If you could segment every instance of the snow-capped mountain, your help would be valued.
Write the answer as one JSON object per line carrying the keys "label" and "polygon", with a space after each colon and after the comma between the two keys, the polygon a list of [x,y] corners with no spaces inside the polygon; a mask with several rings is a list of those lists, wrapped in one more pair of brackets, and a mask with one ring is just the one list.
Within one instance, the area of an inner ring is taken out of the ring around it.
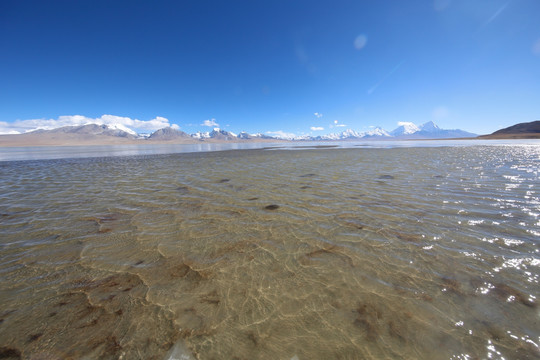
{"label": "snow-capped mountain", "polygon": [[201,132],[199,131],[191,135],[191,137],[196,139],[203,140],[201,139],[206,139],[210,138],[210,132]]}
{"label": "snow-capped mountain", "polygon": [[351,129],[347,129],[340,133],[332,133],[315,137],[314,139],[319,140],[342,140],[353,139],[357,139],[362,137],[362,133],[356,131]]}
{"label": "snow-capped mountain", "polygon": [[236,134],[223,130],[219,128],[214,128],[212,132],[209,133],[209,137],[213,139],[224,140],[233,140],[237,138]]}
{"label": "snow-capped mountain", "polygon": [[431,132],[437,132],[442,130],[432,121],[430,121],[425,123],[419,127],[420,131]]}
{"label": "snow-capped mountain", "polygon": [[115,126],[108,125],[90,124],[78,126],[66,126],[54,129],[48,130],[39,129],[28,133],[42,134],[46,133],[53,134],[59,134],[63,133],[68,134],[75,134],[89,136],[97,136],[101,135],[108,136],[128,138],[132,138],[133,139],[138,137],[137,133],[130,129],[126,128],[128,131],[124,130],[125,126],[118,124]]}
{"label": "snow-capped mountain", "polygon": [[56,137],[60,134],[72,134],[71,139],[75,136],[85,137],[85,139],[103,136],[108,137],[117,137],[129,139],[172,141],[176,140],[183,142],[212,140],[219,141],[246,141],[259,139],[270,140],[322,141],[355,140],[377,140],[432,139],[475,137],[477,135],[458,129],[449,130],[443,129],[431,121],[418,126],[410,122],[400,122],[398,127],[391,132],[385,130],[379,127],[374,127],[367,131],[360,132],[350,128],[338,133],[330,133],[325,135],[315,136],[305,134],[300,136],[282,131],[271,132],[271,136],[260,133],[252,134],[241,132],[237,135],[232,132],[216,128],[209,132],[198,132],[191,134],[169,127],[158,130],[149,135],[144,136],[121,124],[106,125],[96,124],[88,124],[80,126],[66,126],[50,130],[36,130],[30,133],[37,134],[50,134]]}
{"label": "snow-capped mountain", "polygon": [[411,122],[400,122],[397,128],[390,132],[378,127],[372,129],[367,131],[359,132],[352,129],[348,129],[340,133],[331,133],[314,137],[304,135],[300,137],[288,138],[294,140],[310,140],[321,141],[344,140],[376,140],[393,139],[397,140],[412,139],[432,139],[453,138],[474,137],[477,135],[459,129],[451,130],[441,129],[434,122],[430,121],[418,126]]}
{"label": "snow-capped mountain", "polygon": [[376,127],[371,130],[362,132],[358,132],[352,129],[348,129],[340,133],[331,133],[326,135],[318,136],[311,140],[349,140],[362,139],[373,138],[382,137],[380,138],[390,137],[387,131],[379,127]]}
{"label": "snow-capped mountain", "polygon": [[354,130],[350,129],[346,129],[346,130],[339,134],[339,139],[345,139],[358,138],[362,137],[362,134]]}
{"label": "snow-capped mountain", "polygon": [[397,140],[408,139],[426,139],[475,137],[477,135],[460,130],[450,130],[442,129],[433,122],[429,121],[419,126],[411,122],[400,122],[398,127],[390,132],[380,127],[375,127],[367,131],[360,132],[350,128],[338,133],[331,133],[324,135],[315,136],[309,135],[297,135],[281,132],[273,132],[272,136],[260,134],[250,134],[246,132],[241,132],[237,135],[227,131],[216,128],[211,132],[198,132],[190,136],[197,139],[208,139],[231,140],[237,139],[248,140],[257,138],[264,139],[292,140],[299,141],[325,141],[348,140],[376,140],[393,139]]}
{"label": "snow-capped mountain", "polygon": [[250,134],[244,131],[241,131],[237,136],[238,139],[248,140],[251,139],[274,139],[276,138],[271,136],[265,135],[260,133]]}
{"label": "snow-capped mountain", "polygon": [[122,124],[117,123],[113,123],[115,124],[103,125],[101,126],[106,126],[110,129],[116,130],[123,131],[137,137],[139,136],[138,133],[133,130]]}
{"label": "snow-capped mountain", "polygon": [[397,128],[390,132],[390,136],[398,137],[406,135],[410,135],[420,131],[420,128],[413,123],[411,122],[399,122]]}
{"label": "snow-capped mountain", "polygon": [[362,133],[363,137],[363,138],[374,137],[390,137],[391,135],[385,130],[379,127],[376,127],[373,129]]}
{"label": "snow-capped mountain", "polygon": [[206,139],[227,140],[226,141],[238,139],[238,136],[234,133],[218,128],[214,128],[211,132],[195,132],[197,133],[191,135],[191,137],[201,140]]}
{"label": "snow-capped mountain", "polygon": [[455,138],[474,137],[478,135],[457,129],[442,129],[436,125],[433,121],[430,121],[418,126],[411,123],[407,123],[399,127],[390,133],[395,137],[402,139],[434,139]]}

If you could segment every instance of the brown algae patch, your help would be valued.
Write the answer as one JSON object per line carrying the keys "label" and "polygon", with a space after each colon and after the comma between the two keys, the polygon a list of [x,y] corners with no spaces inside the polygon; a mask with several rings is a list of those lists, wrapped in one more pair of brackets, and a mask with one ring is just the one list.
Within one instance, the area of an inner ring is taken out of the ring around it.
{"label": "brown algae patch", "polygon": [[529,299],[526,295],[514,288],[508,285],[500,283],[495,284],[493,289],[489,292],[492,293],[498,298],[507,302],[512,301],[516,301],[519,303],[531,308],[536,308],[537,304],[533,301]]}
{"label": "brown algae patch", "polygon": [[0,347],[0,359],[7,359],[9,360],[14,359],[12,360],[22,359],[22,356],[20,350],[15,348],[9,347]]}

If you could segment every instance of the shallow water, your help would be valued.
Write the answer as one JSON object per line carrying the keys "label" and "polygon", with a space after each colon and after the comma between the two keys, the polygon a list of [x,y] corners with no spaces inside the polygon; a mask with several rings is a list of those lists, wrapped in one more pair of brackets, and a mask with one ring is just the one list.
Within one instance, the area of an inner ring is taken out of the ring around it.
{"label": "shallow water", "polygon": [[374,149],[250,150],[125,157],[105,157],[0,163],[0,355],[25,358],[220,359],[462,359],[485,358],[525,359],[539,358],[539,277],[540,201],[539,190],[540,146],[472,146]]}
{"label": "shallow water", "polygon": [[416,147],[465,146],[494,146],[517,145],[540,145],[540,140],[535,139],[505,140],[396,140],[375,141],[377,140],[355,141],[283,141],[275,143],[267,142],[219,143],[202,142],[195,144],[138,144],[78,146],[39,146],[17,147],[3,147],[0,138],[0,161],[13,161],[96,157],[127,156],[146,156],[150,155],[235,150],[262,149],[283,149],[294,150],[322,148],[355,148],[359,147],[376,148]]}

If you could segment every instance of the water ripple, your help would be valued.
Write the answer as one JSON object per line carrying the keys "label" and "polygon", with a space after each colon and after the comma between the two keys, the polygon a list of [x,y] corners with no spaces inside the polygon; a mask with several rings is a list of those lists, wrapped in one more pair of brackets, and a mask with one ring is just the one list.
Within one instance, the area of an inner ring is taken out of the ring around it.
{"label": "water ripple", "polygon": [[0,349],[30,357],[146,358],[150,357],[294,359],[353,358],[534,358],[540,356],[537,325],[540,267],[538,247],[540,202],[536,188],[539,182],[540,148],[533,146],[482,146],[425,148],[256,150],[107,158],[67,159],[3,163],[0,175]]}

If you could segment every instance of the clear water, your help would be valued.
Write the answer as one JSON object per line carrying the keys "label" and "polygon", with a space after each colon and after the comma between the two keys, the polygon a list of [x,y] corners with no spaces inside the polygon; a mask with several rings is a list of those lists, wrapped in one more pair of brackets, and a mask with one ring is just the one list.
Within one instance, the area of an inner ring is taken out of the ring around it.
{"label": "clear water", "polygon": [[421,140],[415,141],[411,140],[391,141],[330,141],[324,142],[308,141],[286,142],[271,143],[267,142],[220,143],[202,142],[198,144],[149,144],[117,145],[75,146],[40,146],[18,147],[3,147],[0,140],[0,161],[13,161],[76,158],[148,155],[235,150],[260,149],[279,149],[300,150],[309,148],[392,148],[458,146],[496,146],[533,145],[540,146],[540,140],[532,139],[522,139],[520,140]]}
{"label": "clear water", "polygon": [[118,359],[469,359],[480,358],[531,359],[540,357],[539,255],[540,223],[540,145],[504,146],[315,149],[305,150],[250,150],[122,157],[104,157],[0,162],[0,353],[3,357],[46,359],[81,358]]}

